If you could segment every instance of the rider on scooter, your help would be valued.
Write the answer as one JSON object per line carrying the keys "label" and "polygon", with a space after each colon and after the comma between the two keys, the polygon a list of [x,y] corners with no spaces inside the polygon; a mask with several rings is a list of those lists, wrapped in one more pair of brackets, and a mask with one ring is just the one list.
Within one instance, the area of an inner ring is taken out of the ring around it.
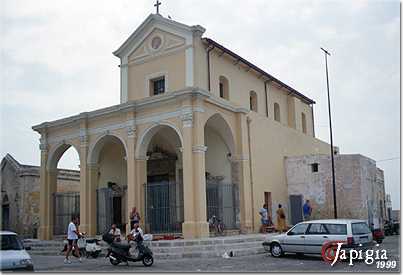
{"label": "rider on scooter", "polygon": [[142,229],[140,228],[139,223],[140,222],[134,222],[133,227],[131,231],[129,237],[128,235],[128,240],[131,246],[129,253],[134,256],[137,257],[139,251],[137,243],[143,241],[144,237],[144,234]]}

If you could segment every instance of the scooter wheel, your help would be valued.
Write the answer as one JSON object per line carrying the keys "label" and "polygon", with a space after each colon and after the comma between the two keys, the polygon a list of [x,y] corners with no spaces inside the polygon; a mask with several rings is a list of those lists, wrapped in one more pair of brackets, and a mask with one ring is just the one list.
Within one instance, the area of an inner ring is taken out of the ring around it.
{"label": "scooter wheel", "polygon": [[99,256],[100,252],[101,251],[95,251],[97,252],[93,252],[92,255],[93,258],[97,258]]}
{"label": "scooter wheel", "polygon": [[146,255],[142,260],[144,266],[149,267],[153,264],[153,257],[150,255]]}
{"label": "scooter wheel", "polygon": [[117,265],[121,262],[118,260],[114,260],[110,258],[110,262],[111,264],[116,266]]}

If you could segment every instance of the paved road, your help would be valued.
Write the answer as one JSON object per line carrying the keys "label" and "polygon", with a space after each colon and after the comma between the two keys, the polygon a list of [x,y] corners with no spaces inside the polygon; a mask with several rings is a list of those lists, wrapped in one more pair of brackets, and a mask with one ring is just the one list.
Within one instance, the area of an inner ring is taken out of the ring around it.
{"label": "paved road", "polygon": [[63,256],[33,256],[33,259],[36,271],[56,271],[69,272],[73,271],[124,272],[174,272],[176,271],[189,272],[280,272],[294,271],[303,272],[335,271],[342,272],[355,272],[359,271],[374,272],[383,271],[400,272],[400,236],[392,236],[386,238],[384,242],[379,248],[387,250],[389,260],[395,260],[397,263],[397,267],[393,269],[376,269],[376,262],[371,265],[366,265],[363,261],[359,262],[354,262],[354,266],[349,266],[347,262],[341,262],[332,267],[328,264],[322,261],[320,257],[306,256],[297,256],[289,255],[282,258],[274,258],[266,254],[237,257],[226,259],[220,257],[203,259],[202,258],[169,260],[157,260],[152,267],[146,268],[140,263],[129,263],[129,266],[122,264],[118,266],[112,266],[107,259],[102,258],[94,259],[87,259],[80,263],[74,259],[72,264],[63,264]]}

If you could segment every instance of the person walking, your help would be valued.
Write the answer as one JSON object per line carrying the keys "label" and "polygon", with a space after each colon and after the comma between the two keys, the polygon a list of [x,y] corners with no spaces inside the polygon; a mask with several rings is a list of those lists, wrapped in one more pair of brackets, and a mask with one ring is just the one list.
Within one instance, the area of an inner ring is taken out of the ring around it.
{"label": "person walking", "polygon": [[308,200],[306,200],[305,204],[303,206],[304,221],[308,221],[310,219],[312,212],[312,208],[310,204],[310,201]]}
{"label": "person walking", "polygon": [[281,204],[279,204],[276,212],[277,216],[277,229],[281,235],[286,229],[286,218],[285,214],[284,209],[283,209]]}
{"label": "person walking", "polygon": [[134,228],[134,224],[140,222],[140,214],[138,212],[136,207],[133,207],[131,212],[130,215],[130,229],[132,230]]}
{"label": "person walking", "polygon": [[264,204],[262,208],[259,211],[259,213],[261,217],[261,224],[260,231],[261,233],[265,233],[266,230],[265,230],[268,225],[269,225],[268,214],[267,204]]}
{"label": "person walking", "polygon": [[78,257],[80,262],[82,262],[82,259],[79,253],[79,249],[77,245],[77,241],[78,239],[81,235],[78,231],[77,226],[79,222],[79,220],[78,216],[73,215],[71,221],[68,226],[67,236],[68,246],[66,253],[66,256],[64,262],[66,264],[71,264],[71,260],[70,262],[69,257],[70,252],[74,249],[73,253]]}

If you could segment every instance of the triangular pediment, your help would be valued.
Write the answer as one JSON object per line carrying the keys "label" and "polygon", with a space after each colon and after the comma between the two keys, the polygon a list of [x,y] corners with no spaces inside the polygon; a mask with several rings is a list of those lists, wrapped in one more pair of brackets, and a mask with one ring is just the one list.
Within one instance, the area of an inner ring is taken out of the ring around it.
{"label": "triangular pediment", "polygon": [[[141,58],[151,54],[154,54],[158,51],[166,51],[173,48],[183,46],[192,45],[193,41],[193,36],[195,32],[199,32],[200,36],[206,30],[199,25],[193,26],[189,26],[164,17],[158,14],[150,14],[147,18],[113,54],[119,57],[124,61],[132,60]],[[156,45],[160,45],[160,47],[153,47]],[[154,39],[156,37],[160,37],[158,38]]]}
{"label": "triangular pediment", "polygon": [[132,52],[129,56],[128,60],[133,61],[141,59],[158,54],[162,54],[166,52],[169,52],[178,48],[183,47],[186,43],[186,37],[181,36],[162,30],[158,28],[154,28],[148,36],[144,38],[144,39],[136,48],[132,50]]}

